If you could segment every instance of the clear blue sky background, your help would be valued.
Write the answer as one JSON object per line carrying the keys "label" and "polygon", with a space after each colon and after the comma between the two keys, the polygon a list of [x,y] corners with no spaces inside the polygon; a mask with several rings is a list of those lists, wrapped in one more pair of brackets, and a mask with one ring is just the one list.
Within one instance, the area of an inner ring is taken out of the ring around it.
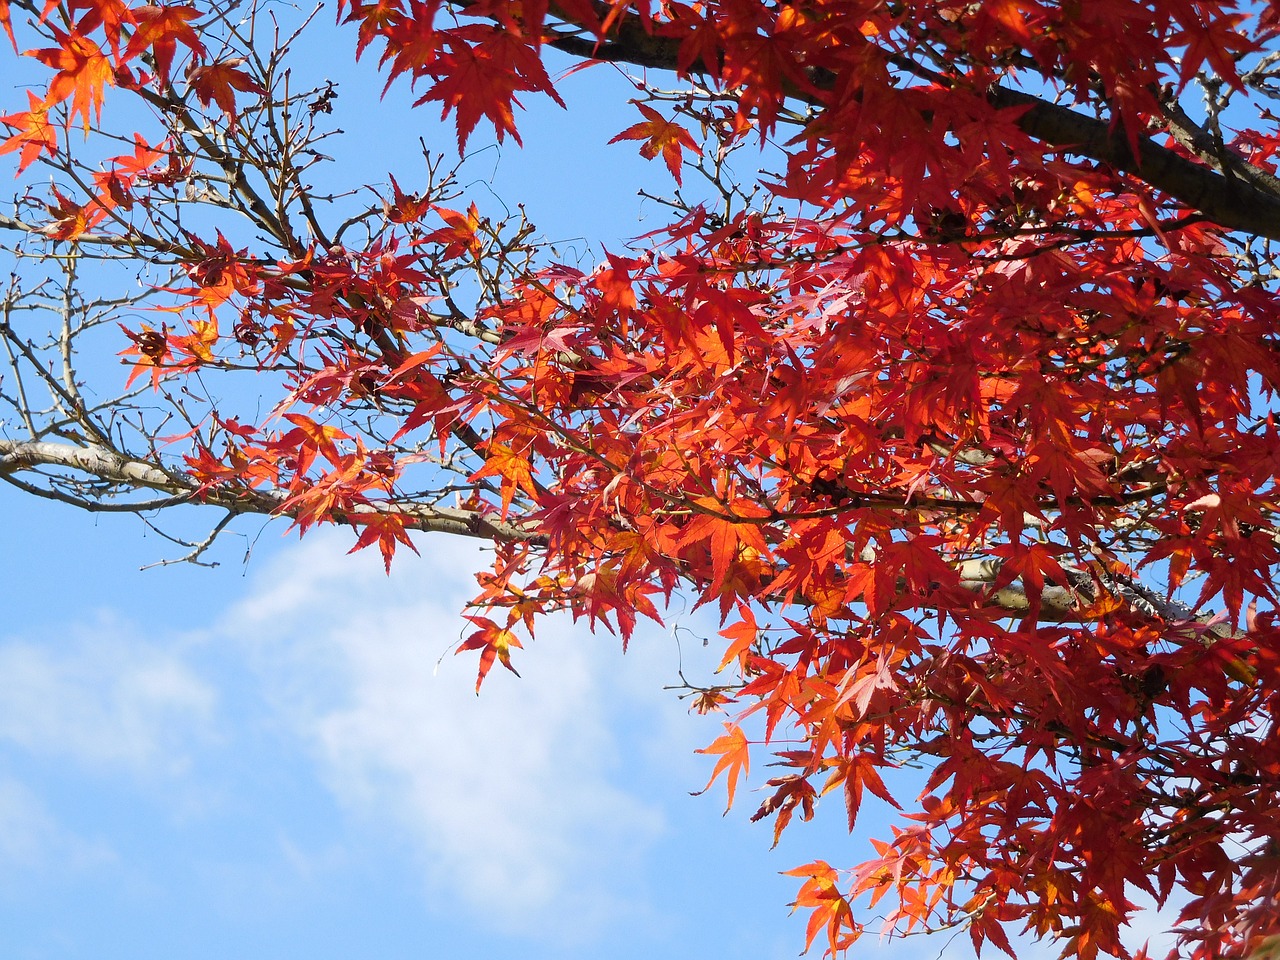
{"label": "clear blue sky background", "polygon": [[[713,763],[693,752],[720,732],[716,719],[693,716],[662,686],[676,682],[678,666],[705,678],[714,664],[714,623],[676,612],[668,630],[645,628],[623,658],[617,640],[565,622],[548,623],[519,663],[523,680],[495,670],[480,699],[473,695],[475,659],[449,655],[465,629],[458,614],[484,561],[476,544],[442,537],[420,539],[421,559],[403,553],[389,579],[374,555],[346,556],[350,535],[323,531],[298,542],[282,524],[243,520],[215,551],[220,567],[138,568],[180,552],[129,517],[93,517],[23,497],[0,484],[0,548],[5,570],[0,627],[0,956],[6,960],[198,960],[470,958],[774,960],[799,954],[805,917],[788,915],[797,882],[778,873],[819,856],[846,867],[866,857],[865,836],[887,832],[873,807],[856,839],[846,834],[838,795],[770,851],[771,826],[747,823],[762,795],[748,792],[726,817],[722,787],[697,798]],[[636,118],[620,75],[602,66],[563,83],[568,112],[537,102],[520,124],[527,148],[483,151],[468,165],[477,202],[522,201],[547,238],[576,243],[584,257],[657,225],[662,214],[634,197],[639,185],[670,189],[663,167],[638,158],[635,144],[604,145]],[[408,116],[403,88],[379,103],[373,70],[350,67],[351,37],[336,38],[324,25],[305,62],[342,82],[337,119],[350,135],[331,146],[362,181],[392,172],[411,190],[419,134],[450,150],[451,133],[432,124],[431,106]],[[886,947],[870,937],[858,954],[912,960],[968,956],[967,937],[940,936]],[[178,524],[191,532],[217,518],[191,510]],[[1023,959],[1058,955],[1045,945],[1021,951]],[[758,787],[770,774],[758,766],[746,786]]]}

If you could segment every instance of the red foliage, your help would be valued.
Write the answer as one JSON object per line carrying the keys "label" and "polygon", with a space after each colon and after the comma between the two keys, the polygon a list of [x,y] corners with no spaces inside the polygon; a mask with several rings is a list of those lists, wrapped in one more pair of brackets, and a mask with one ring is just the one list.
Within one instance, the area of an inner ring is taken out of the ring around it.
{"label": "red foliage", "polygon": [[[1268,167],[1280,141],[1266,125],[1234,137],[1243,155],[1185,115],[1175,98],[1204,70],[1212,90],[1266,97],[1275,13],[1241,14],[1229,2],[981,0],[555,4],[493,0],[453,4],[382,1],[348,6],[357,55],[379,43],[389,82],[404,76],[455,117],[460,152],[482,121],[516,140],[519,95],[559,96],[542,60],[544,48],[669,71],[705,85],[680,102],[647,89],[640,120],[614,137],[664,161],[678,184],[694,164],[722,187],[720,161],[752,138],[772,149],[778,173],[714,206],[675,202],[673,221],[591,271],[547,261],[523,227],[505,235],[471,204],[465,214],[399,187],[360,216],[368,243],[328,241],[307,209],[308,236],[247,203],[279,244],[278,258],[178,231],[164,248],[124,215],[191,175],[176,141],[113,158],[86,199],[53,192],[45,236],[73,243],[91,226],[178,261],[194,286],[172,289],[186,326],[129,326],[125,356],[153,385],[245,361],[287,378],[270,418],[253,427],[211,413],[183,466],[198,497],[268,505],[301,527],[346,522],[389,563],[414,529],[448,529],[501,542],[460,651],[479,651],[478,687],[546,613],[563,609],[629,638],[640,616],[659,619],[655,597],[683,591],[721,614],[725,682],[696,689],[698,710],[742,709],[708,748],[732,804],[753,752],[787,746],[756,819],[774,818],[776,835],[837,793],[853,830],[869,794],[904,811],[870,859],[845,871],[818,860],[795,870],[810,942],[847,950],[874,906],[901,933],[965,922],[974,942],[1010,951],[1010,931],[1056,938],[1073,957],[1128,956],[1120,934],[1135,910],[1127,889],[1188,896],[1182,951],[1193,958],[1248,957],[1280,937],[1280,636],[1275,627],[1280,437],[1272,412],[1280,376],[1280,307],[1269,243],[1280,237],[1280,194]],[[242,59],[208,60],[194,7],[136,7],[77,0],[80,21],[31,54],[52,71],[45,89],[3,121],[21,170],[67,151],[66,124],[97,122],[108,90],[163,99],[181,56],[190,92],[229,138],[237,129],[236,93],[274,96]],[[449,278],[470,264],[487,287],[474,312],[456,304]],[[405,470],[429,461],[455,477],[430,497],[407,486]],[[929,771],[914,804],[894,791],[891,771],[906,762]],[[235,157],[218,170],[243,195]]]}

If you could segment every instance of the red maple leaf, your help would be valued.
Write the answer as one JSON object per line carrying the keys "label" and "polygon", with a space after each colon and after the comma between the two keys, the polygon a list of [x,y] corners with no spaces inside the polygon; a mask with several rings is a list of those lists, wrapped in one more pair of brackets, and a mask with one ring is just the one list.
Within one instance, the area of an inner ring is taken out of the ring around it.
{"label": "red maple leaf", "polygon": [[492,122],[499,143],[508,134],[521,143],[514,121],[513,105],[520,106],[516,94],[525,91],[545,92],[563,107],[564,103],[555,91],[537,53],[528,41],[499,28],[468,25],[448,32],[443,42],[447,50],[432,66],[431,71],[439,79],[416,104],[439,100],[443,105],[442,118],[455,111],[459,151],[460,155],[478,121],[483,117]]}
{"label": "red maple leaf", "polygon": [[241,57],[198,66],[193,64],[188,70],[187,77],[193,91],[201,104],[207,106],[214,101],[229,119],[229,126],[234,129],[236,120],[235,95],[236,90],[260,96],[265,96],[267,91],[252,76],[238,68],[246,62]]}

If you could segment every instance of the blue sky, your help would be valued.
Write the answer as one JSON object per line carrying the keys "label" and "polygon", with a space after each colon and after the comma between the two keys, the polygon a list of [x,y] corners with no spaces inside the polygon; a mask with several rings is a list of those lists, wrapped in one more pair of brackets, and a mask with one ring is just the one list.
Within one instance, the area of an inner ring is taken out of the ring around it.
{"label": "blue sky", "polygon": [[[696,798],[711,763],[693,752],[717,733],[714,719],[693,716],[662,686],[674,681],[679,662],[695,676],[713,666],[703,619],[674,613],[670,630],[644,629],[624,658],[614,638],[594,636],[566,621],[550,621],[519,663],[522,680],[497,670],[476,698],[473,659],[450,655],[463,629],[457,616],[482,557],[476,544],[445,537],[424,540],[421,558],[404,555],[388,579],[374,555],[346,556],[347,536],[323,531],[297,543],[278,522],[266,526],[247,565],[137,571],[164,550],[123,517],[96,521],[4,494],[0,498],[5,556],[22,560],[8,569],[8,614],[0,645],[0,950],[5,958],[386,958],[475,956],[537,958],[781,958],[799,954],[804,925],[785,908],[795,888],[779,872],[819,856],[851,864],[863,855],[862,839],[845,835],[839,802],[827,805],[813,824],[798,824],[770,851],[768,825],[747,822],[760,795],[746,792],[727,817],[722,790]],[[967,940],[943,935],[884,946],[871,937],[859,954],[906,960],[967,957]],[[1048,945],[1023,951],[1024,958],[1057,956]]]}
{"label": "blue sky", "polygon": [[697,622],[675,616],[680,634],[649,629],[623,658],[614,638],[590,636],[567,622],[550,622],[520,665],[523,679],[495,673],[479,699],[473,694],[474,662],[449,655],[462,629],[457,616],[481,558],[475,545],[444,537],[422,543],[423,559],[405,557],[388,579],[373,556],[348,557],[341,533],[282,541],[283,523],[268,526],[248,567],[136,569],[156,545],[119,518],[100,523],[3,495],[5,555],[23,560],[8,578],[12,604],[0,646],[0,948],[5,957],[406,957],[485,953],[492,956],[790,956],[799,950],[801,928],[784,907],[793,886],[777,872],[818,854],[850,849],[833,823],[806,829],[772,852],[767,828],[746,823],[752,798],[722,818],[723,794],[689,797],[706,779],[709,763],[692,752],[716,733],[714,721],[692,716],[661,686],[674,680],[679,656],[688,671],[708,669]]}
{"label": "blue sky", "polygon": [[[244,520],[218,545],[216,569],[180,565],[138,569],[181,552],[129,517],[94,517],[23,497],[0,484],[0,547],[6,560],[0,640],[0,955],[8,960],[271,958],[683,958],[764,960],[799,954],[805,918],[788,916],[796,882],[778,873],[819,856],[849,866],[866,856],[865,835],[886,832],[873,816],[857,839],[846,836],[839,797],[770,851],[771,826],[747,822],[760,797],[747,792],[727,817],[722,787],[697,798],[713,763],[693,752],[720,732],[716,719],[692,716],[669,690],[681,662],[689,675],[706,677],[717,659],[710,621],[675,611],[667,628],[643,628],[624,658],[617,639],[551,620],[519,662],[523,680],[495,670],[478,699],[473,692],[475,660],[451,655],[465,628],[458,615],[485,560],[474,543],[442,537],[420,539],[421,559],[403,552],[389,578],[374,555],[348,556],[349,534],[321,531],[300,542],[280,523]],[[563,83],[568,112],[541,102],[520,124],[527,148],[477,149],[464,178],[478,203],[522,200],[547,237],[596,258],[600,247],[655,227],[661,214],[634,197],[639,185],[670,187],[662,166],[639,159],[634,144],[604,145],[634,120],[625,83],[612,68],[597,68]],[[438,136],[447,151],[452,134],[429,123],[430,106],[407,120],[401,88],[374,109],[379,80],[343,65],[338,121],[347,131],[342,164],[376,180],[391,172],[410,190],[419,133]],[[946,935],[884,948],[870,937],[859,953],[904,960],[967,956],[967,939]],[[194,532],[217,519],[192,509],[174,522]],[[351,43],[328,34],[329,62],[346,62]],[[1024,951],[1023,958],[1057,956],[1049,945]],[[757,767],[750,788],[769,776]]]}

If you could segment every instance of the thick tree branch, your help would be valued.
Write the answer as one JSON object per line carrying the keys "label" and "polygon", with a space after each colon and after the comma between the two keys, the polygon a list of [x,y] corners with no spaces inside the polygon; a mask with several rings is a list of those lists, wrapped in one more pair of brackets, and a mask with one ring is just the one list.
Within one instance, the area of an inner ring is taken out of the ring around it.
{"label": "thick tree branch", "polygon": [[1137,137],[1138,155],[1135,161],[1123,130],[1030,95],[995,85],[988,93],[992,103],[1001,107],[1026,107],[1017,123],[1027,134],[1051,146],[1110,165],[1127,172],[1201,213],[1223,227],[1270,239],[1280,239],[1280,196],[1260,189],[1237,177],[1227,176],[1187,158],[1145,136]]}
{"label": "thick tree branch", "polygon": [[[105,509],[115,512],[140,512],[185,502],[223,507],[232,515],[247,514],[293,517],[285,491],[253,488],[201,490],[199,482],[187,475],[98,446],[42,441],[0,440],[0,478],[15,483],[33,494],[49,496],[90,509]],[[358,504],[333,517],[336,523],[359,527],[362,518],[377,514],[402,515],[406,529],[431,533],[446,533],[489,540],[537,542],[542,539],[531,526],[500,520],[475,511],[401,502],[380,504]],[[983,602],[1012,616],[1035,614],[1041,622],[1081,622],[1090,619],[1086,609],[1089,599],[1073,586],[1046,585],[1035,604],[1020,584],[1009,584],[992,591],[1001,564],[992,560],[972,560],[959,565],[962,587],[984,595]],[[13,475],[44,468],[71,471],[94,481],[117,485],[127,491],[153,490],[167,495],[164,499],[132,503],[104,501],[100,490],[93,496],[78,497],[33,486]],[[1200,619],[1182,605],[1169,602],[1168,608],[1153,611],[1167,620]]]}
{"label": "thick tree branch", "polygon": [[1029,615],[1036,611],[1040,622],[1085,622],[1099,618],[1087,610],[1101,592],[1124,601],[1130,608],[1143,615],[1158,618],[1168,624],[1184,624],[1190,629],[1201,632],[1201,639],[1206,645],[1214,639],[1238,636],[1238,630],[1209,614],[1200,614],[1177,599],[1164,596],[1131,577],[1116,573],[1097,575],[1078,568],[1066,568],[1071,577],[1071,584],[1045,584],[1036,600],[1021,583],[1010,583],[992,591],[992,585],[998,580],[1002,565],[999,559],[966,560],[957,567],[963,588],[977,592],[990,591],[988,602],[1014,615]]}
{"label": "thick tree branch", "polygon": [[[1025,133],[1052,149],[1086,157],[1124,171],[1204,215],[1225,228],[1269,239],[1280,239],[1280,196],[1255,186],[1239,176],[1227,175],[1195,162],[1145,136],[1137,136],[1138,155],[1134,157],[1124,128],[1010,88],[994,84],[986,94],[995,107],[1024,110],[1016,122]],[[606,43],[578,36],[557,37],[547,44],[573,56],[672,71],[677,70],[679,41],[647,34],[635,18],[624,20]],[[835,77],[816,73],[811,79],[818,90],[832,89]],[[791,96],[816,106],[824,106],[822,98],[793,88]],[[699,60],[688,69],[690,74],[709,75],[715,73]]]}
{"label": "thick tree branch", "polygon": [[[8,480],[14,474],[46,467],[84,475],[89,482],[98,481],[119,486],[127,490],[155,490],[169,495],[177,502],[217,505],[235,513],[290,517],[296,513],[287,505],[288,495],[280,490],[248,488],[202,490],[198,480],[100,446],[38,441],[0,440],[0,476]],[[444,533],[500,541],[538,542],[541,538],[533,528],[516,522],[503,521],[480,512],[414,503],[356,504],[332,519],[339,523],[358,527],[364,518],[383,513],[402,516],[406,528],[415,531]],[[149,508],[147,502],[135,505],[138,512]],[[91,498],[86,497],[83,504],[87,506]]]}

